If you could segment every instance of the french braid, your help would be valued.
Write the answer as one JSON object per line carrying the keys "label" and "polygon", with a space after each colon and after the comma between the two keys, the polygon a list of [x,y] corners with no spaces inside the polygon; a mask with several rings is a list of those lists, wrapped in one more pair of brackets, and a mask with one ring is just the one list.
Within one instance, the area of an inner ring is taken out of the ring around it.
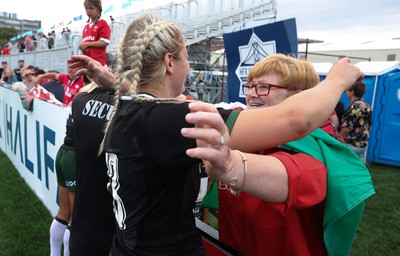
{"label": "french braid", "polygon": [[116,89],[114,101],[115,105],[110,118],[105,127],[105,135],[100,146],[100,152],[103,151],[105,141],[110,125],[120,108],[120,97],[123,95],[131,96],[135,103],[150,102],[161,102],[181,101],[173,98],[142,98],[137,96],[137,85],[145,86],[160,80],[165,75],[166,71],[163,61],[165,54],[170,53],[177,59],[184,46],[184,38],[179,28],[173,23],[158,17],[152,14],[143,14],[133,20],[128,27],[124,37],[121,42],[118,51],[118,60],[115,74],[117,78],[115,89]]}

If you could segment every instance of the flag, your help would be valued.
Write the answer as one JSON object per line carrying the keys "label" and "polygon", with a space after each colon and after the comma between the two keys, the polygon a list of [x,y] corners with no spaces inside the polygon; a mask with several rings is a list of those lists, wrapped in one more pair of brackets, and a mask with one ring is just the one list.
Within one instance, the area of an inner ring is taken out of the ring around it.
{"label": "flag", "polygon": [[74,17],[73,20],[76,21],[82,20],[82,15],[81,15]]}
{"label": "flag", "polygon": [[43,87],[39,85],[27,92],[24,90],[19,90],[17,91],[19,94],[23,108],[27,110],[28,111],[32,111],[33,109],[33,105],[34,99],[40,99],[59,106],[63,106],[63,103],[59,101],[55,98],[54,94],[48,91]]}
{"label": "flag", "polygon": [[328,255],[349,255],[353,241],[364,211],[365,204],[364,200],[371,196],[375,191],[370,174],[362,159],[344,144],[333,138],[318,128],[314,132],[302,139],[290,142],[280,147],[298,152],[305,153],[316,158],[325,164],[328,170],[327,181],[327,192],[325,200],[324,218],[323,222],[324,232],[324,240]]}
{"label": "flag", "polygon": [[53,25],[49,28],[51,29],[55,29],[55,25]]}
{"label": "flag", "polygon": [[113,11],[113,5],[112,5],[109,7],[104,11],[103,10],[103,14],[105,14]]}
{"label": "flag", "polygon": [[57,27],[63,27],[64,26],[64,22],[63,21],[59,23]]}
{"label": "flag", "polygon": [[128,0],[124,3],[123,2],[121,8],[124,9],[131,6],[131,2],[132,1]]}
{"label": "flag", "polygon": [[72,20],[71,20],[65,25],[69,25],[72,24]]}

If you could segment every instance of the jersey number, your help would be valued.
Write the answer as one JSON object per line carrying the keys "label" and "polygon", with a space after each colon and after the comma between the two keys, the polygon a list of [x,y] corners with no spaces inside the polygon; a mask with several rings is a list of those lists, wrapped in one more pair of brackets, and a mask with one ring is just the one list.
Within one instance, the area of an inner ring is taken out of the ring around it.
{"label": "jersey number", "polygon": [[126,219],[126,212],[125,207],[122,200],[118,194],[118,190],[120,189],[119,177],[118,168],[118,158],[116,154],[110,153],[106,153],[106,162],[108,169],[107,173],[109,178],[109,182],[107,186],[108,191],[112,194],[113,200],[113,205],[115,217],[120,229],[125,231],[126,227],[125,221]]}

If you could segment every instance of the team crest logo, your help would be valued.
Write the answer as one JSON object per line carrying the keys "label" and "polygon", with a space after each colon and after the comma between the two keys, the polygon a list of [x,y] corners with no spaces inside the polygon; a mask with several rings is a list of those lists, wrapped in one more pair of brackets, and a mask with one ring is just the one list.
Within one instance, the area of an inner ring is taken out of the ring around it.
{"label": "team crest logo", "polygon": [[253,33],[247,45],[239,46],[240,63],[235,71],[236,76],[240,79],[239,93],[239,97],[245,97],[241,89],[243,84],[247,83],[247,77],[250,70],[254,65],[254,64],[268,56],[276,53],[276,46],[275,41],[264,42]]}

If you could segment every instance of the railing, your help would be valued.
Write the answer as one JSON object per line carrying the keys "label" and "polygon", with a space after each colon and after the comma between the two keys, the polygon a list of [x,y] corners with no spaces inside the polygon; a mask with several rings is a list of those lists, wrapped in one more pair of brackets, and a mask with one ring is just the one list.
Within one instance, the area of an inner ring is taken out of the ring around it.
{"label": "railing", "polygon": [[308,55],[324,56],[329,57],[333,57],[339,59],[346,57],[347,57],[351,59],[364,60],[371,61],[371,57],[359,57],[343,55],[333,54],[320,53],[312,52],[307,52],[301,51],[303,52],[299,52],[299,56],[303,55],[305,60],[309,59],[308,58]]}
{"label": "railing", "polygon": [[[172,3],[146,10],[174,21],[180,26],[187,40],[187,45],[194,44],[213,37],[220,37],[225,33],[234,31],[244,25],[244,23],[265,18],[274,20],[276,12],[276,0],[205,0],[189,0],[183,4]],[[6,56],[2,56],[2,59],[7,60],[11,67],[17,67],[19,59],[24,59],[26,65],[33,65],[45,69],[56,69],[63,73],[67,73],[67,68],[66,61],[70,55],[80,53],[79,46],[82,28],[72,31],[68,45],[62,35],[57,34],[55,40],[55,49],[20,53],[16,53]],[[125,32],[127,26],[133,18],[141,14],[142,10],[128,15],[114,18],[110,24],[112,31],[110,43],[107,49],[108,53],[116,53],[121,39]]]}
{"label": "railing", "polygon": [[[148,11],[169,19],[177,23],[180,27],[187,40],[187,46],[204,40],[211,37],[221,36],[225,33],[233,31],[245,23],[264,18],[269,18],[274,19],[276,15],[276,0],[253,0],[249,1],[235,0],[222,0],[218,1],[212,0],[190,0],[182,4],[172,3],[147,10]],[[132,19],[141,14],[143,12],[138,12],[120,17],[114,19],[118,24],[112,32],[111,42],[109,48],[110,52],[116,52],[120,38],[122,38],[125,32],[125,29]]]}

